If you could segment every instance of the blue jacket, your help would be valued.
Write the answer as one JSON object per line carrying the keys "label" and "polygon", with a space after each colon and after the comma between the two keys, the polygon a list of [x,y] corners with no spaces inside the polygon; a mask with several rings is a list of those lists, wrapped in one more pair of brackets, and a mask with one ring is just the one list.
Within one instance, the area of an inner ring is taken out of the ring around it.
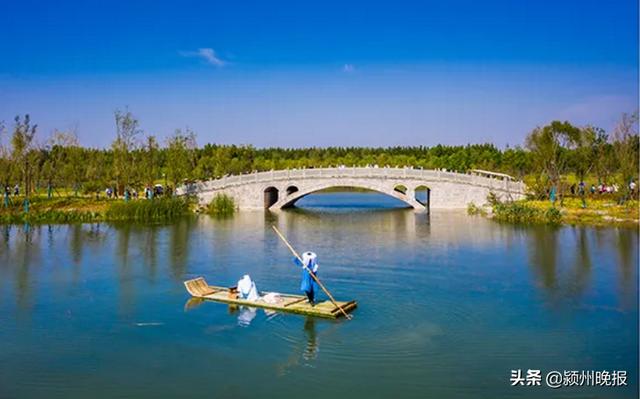
{"label": "blue jacket", "polygon": [[[294,258],[294,263],[298,266],[302,268],[302,272],[300,290],[306,293],[314,293],[318,290],[318,286],[314,279],[311,277],[310,273],[306,269],[302,267],[302,262],[298,258]],[[317,272],[312,274],[317,276]]]}

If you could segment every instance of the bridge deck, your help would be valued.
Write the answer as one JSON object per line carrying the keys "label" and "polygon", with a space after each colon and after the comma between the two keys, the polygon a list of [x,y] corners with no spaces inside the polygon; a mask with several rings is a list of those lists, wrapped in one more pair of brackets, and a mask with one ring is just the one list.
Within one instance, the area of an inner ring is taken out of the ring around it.
{"label": "bridge deck", "polygon": [[440,170],[416,169],[409,168],[365,167],[343,167],[337,168],[293,169],[258,172],[247,174],[227,176],[221,178],[198,183],[189,187],[180,188],[181,193],[196,191],[221,189],[226,187],[263,182],[298,179],[335,178],[363,178],[386,179],[415,179],[429,181],[444,181],[462,184],[467,184],[486,187],[501,190],[505,190],[524,193],[525,187],[522,182],[499,177],[488,177],[471,174]]}

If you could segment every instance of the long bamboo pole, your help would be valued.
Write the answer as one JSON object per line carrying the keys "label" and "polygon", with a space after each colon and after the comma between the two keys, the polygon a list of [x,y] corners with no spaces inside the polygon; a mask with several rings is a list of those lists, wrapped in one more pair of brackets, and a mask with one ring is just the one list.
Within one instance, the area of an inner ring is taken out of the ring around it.
{"label": "long bamboo pole", "polygon": [[279,231],[275,225],[271,225],[273,229],[280,238],[294,255],[300,261],[304,268],[321,288],[329,298],[331,301],[341,312],[349,321],[352,317],[344,311],[342,307],[338,305],[336,301],[328,290],[317,277],[304,263],[302,259],[292,246],[289,243],[282,233]]}

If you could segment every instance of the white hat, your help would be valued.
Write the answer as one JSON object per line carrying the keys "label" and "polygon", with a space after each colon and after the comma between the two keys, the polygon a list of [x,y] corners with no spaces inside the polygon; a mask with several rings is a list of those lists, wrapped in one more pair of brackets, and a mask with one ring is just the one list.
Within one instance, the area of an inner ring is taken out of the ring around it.
{"label": "white hat", "polygon": [[313,252],[308,251],[308,252],[303,253],[302,258],[304,264],[314,272],[316,272],[318,268],[317,259],[317,255]]}

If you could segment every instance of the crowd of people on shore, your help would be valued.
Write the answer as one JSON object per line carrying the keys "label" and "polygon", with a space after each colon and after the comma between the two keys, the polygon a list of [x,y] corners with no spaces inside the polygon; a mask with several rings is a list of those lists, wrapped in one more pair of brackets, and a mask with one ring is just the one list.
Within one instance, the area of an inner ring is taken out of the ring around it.
{"label": "crowd of people on shore", "polygon": [[[120,195],[117,189],[111,186],[104,189],[105,198],[112,199],[117,199],[121,197],[127,200],[130,199],[138,199],[140,196],[136,188],[125,188]],[[143,199],[152,199],[155,197],[161,197],[166,195],[171,196],[173,192],[170,186],[166,188],[159,184],[156,185],[144,187],[143,194]],[[0,191],[5,199],[12,197],[18,197],[21,193],[21,189],[19,183],[12,187],[8,185],[0,185]],[[100,195],[100,191],[96,191],[96,199],[99,199]]]}
{"label": "crowd of people on shore", "polygon": [[[144,187],[143,192],[143,199],[152,199],[156,197],[161,197],[165,195],[172,195],[172,190],[169,186],[165,189],[162,185],[159,184],[152,187],[148,186]],[[141,198],[136,188],[125,188],[123,192],[123,196],[125,200]],[[118,190],[108,186],[105,190],[105,196],[109,199],[119,199]],[[98,194],[95,196],[98,197]]]}
{"label": "crowd of people on shore", "polygon": [[11,196],[9,195],[18,196],[20,195],[20,187],[17,183],[13,188],[13,191],[9,185],[6,185],[4,188],[4,192],[5,196]]}
{"label": "crowd of people on shore", "polygon": [[[596,185],[592,183],[588,189],[588,194],[595,195],[615,194],[620,191],[620,187],[616,184],[607,184],[603,182]],[[581,181],[580,183],[571,185],[570,188],[571,195],[577,195],[582,196],[587,194],[587,188],[585,182]],[[629,192],[630,198],[635,198],[637,194],[637,185],[635,180],[631,180],[628,185]]]}

